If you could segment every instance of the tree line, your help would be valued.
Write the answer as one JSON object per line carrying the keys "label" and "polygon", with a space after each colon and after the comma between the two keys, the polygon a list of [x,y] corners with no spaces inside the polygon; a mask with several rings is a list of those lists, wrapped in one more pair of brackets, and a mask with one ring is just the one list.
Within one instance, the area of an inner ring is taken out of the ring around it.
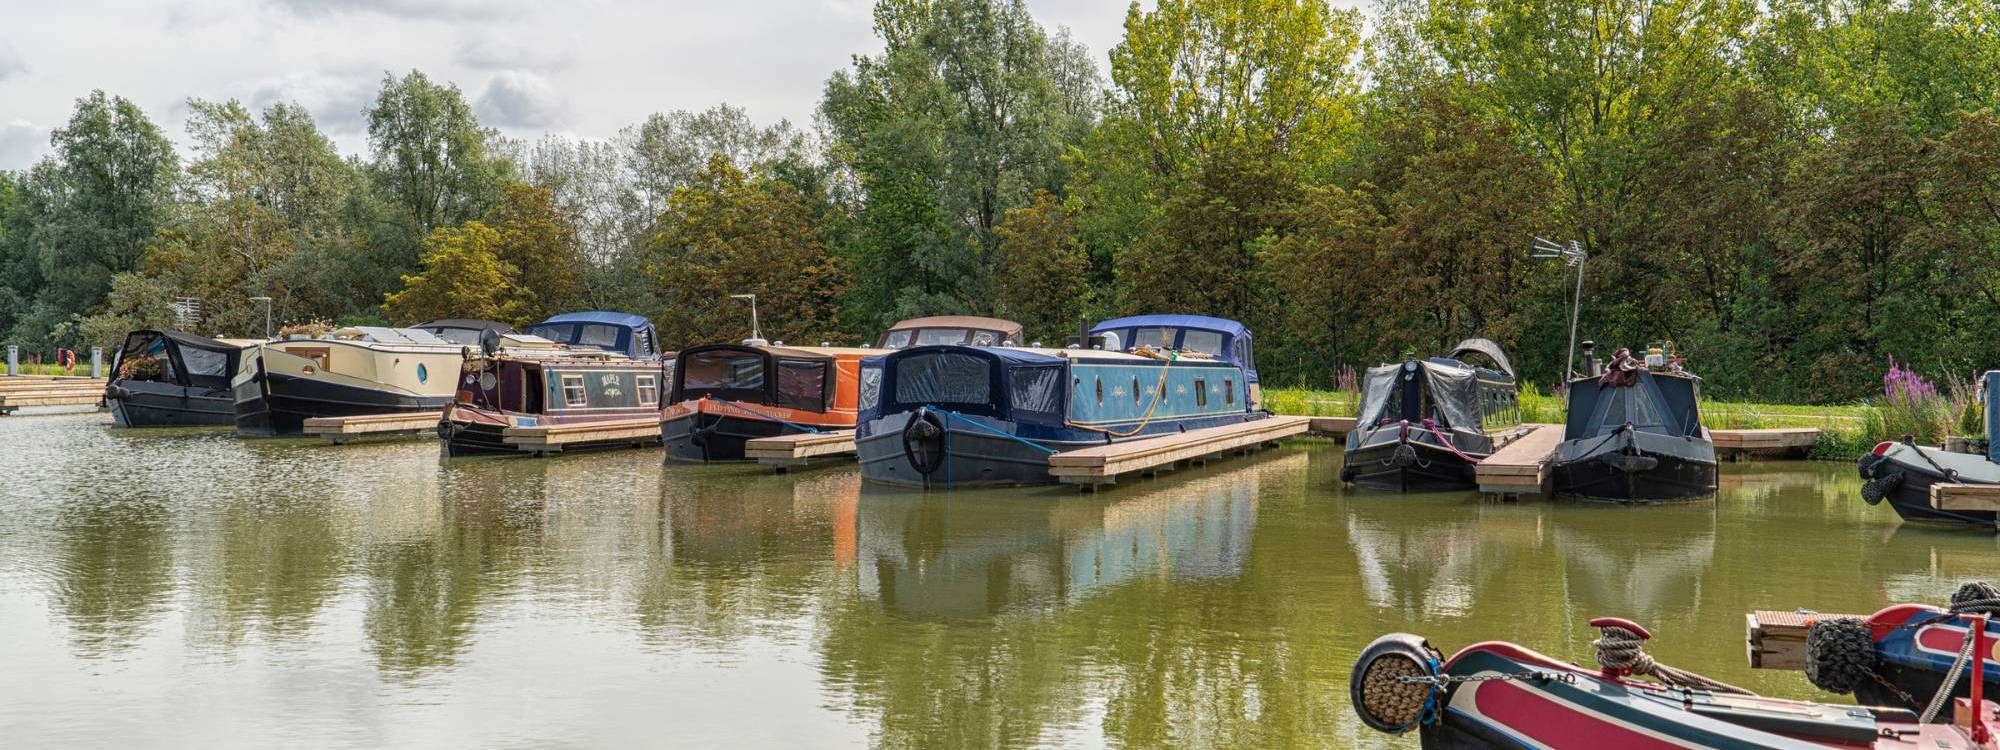
{"label": "tree line", "polygon": [[457,86],[415,72],[386,75],[367,116],[367,151],[344,158],[303,108],[191,100],[184,154],[130,101],[96,91],[83,98],[38,165],[0,178],[0,336],[31,349],[114,341],[126,328],[173,325],[176,298],[200,300],[202,333],[261,333],[266,296],[280,320],[408,323],[434,317],[486,317],[524,323],[564,309],[620,309],[652,316],[670,347],[743,336],[744,316],[725,295],[758,293],[768,337],[796,342],[867,340],[894,319],[931,314],[992,314],[1023,321],[1031,339],[1058,342],[1083,319],[1156,310],[1242,319],[1256,330],[1266,382],[1330,386],[1341,372],[1487,335],[1510,349],[1529,380],[1554,381],[1564,361],[1574,270],[1529,256],[1532,237],[1574,240],[1589,253],[1580,334],[1607,347],[1671,341],[1719,396],[1805,402],[1850,400],[1874,393],[1889,356],[1935,373],[2000,365],[2000,51],[2000,4],[1985,0],[1384,0],[1363,15],[1316,0],[1167,0],[1131,6],[1107,70],[1065,30],[1045,28],[1019,0],[880,0],[873,16],[881,48],[830,74],[812,125],[759,124],[734,107],[657,114],[606,139],[507,140],[478,122]]}

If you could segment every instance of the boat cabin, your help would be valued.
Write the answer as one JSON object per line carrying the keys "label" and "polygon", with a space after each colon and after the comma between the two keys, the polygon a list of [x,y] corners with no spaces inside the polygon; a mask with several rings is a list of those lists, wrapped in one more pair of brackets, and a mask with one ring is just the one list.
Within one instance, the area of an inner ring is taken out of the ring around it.
{"label": "boat cabin", "polygon": [[853,411],[851,388],[847,399],[838,398],[838,385],[844,376],[850,383],[863,350],[854,350],[850,357],[837,357],[839,350],[824,348],[792,348],[760,345],[716,344],[693,347],[679,352],[673,363],[670,404],[709,399],[775,406],[807,412]]}
{"label": "boat cabin", "polygon": [[1707,439],[1700,417],[1699,378],[1685,371],[1637,370],[1625,374],[1627,383],[1610,382],[1619,379],[1611,374],[1574,380],[1569,383],[1565,440],[1575,440],[1596,437],[1620,430],[1628,422],[1636,431],[1676,437]]}
{"label": "boat cabin", "polygon": [[616,356],[579,355],[552,349],[507,351],[498,356],[469,359],[465,362],[455,400],[462,407],[524,415],[599,415],[610,413],[652,414],[659,408],[662,376],[659,363]]}
{"label": "boat cabin", "polygon": [[453,343],[477,347],[486,331],[491,331],[503,336],[516,334],[516,330],[510,325],[496,321],[472,319],[441,319],[418,324],[411,327],[428,332]]}
{"label": "boat cabin", "polygon": [[633,359],[654,359],[662,354],[656,329],[648,319],[642,316],[617,312],[593,311],[560,314],[526,327],[524,333],[574,348],[588,348],[618,353]]}
{"label": "boat cabin", "polygon": [[[1463,341],[1451,355],[1369,368],[1364,377],[1360,406],[1357,412],[1357,425],[1366,427],[1401,423],[1420,424],[1427,419],[1433,420],[1441,429],[1474,433],[1489,433],[1518,426],[1521,422],[1517,385],[1510,363],[1498,346],[1482,338]],[[1491,367],[1474,364],[1467,355],[1480,354],[1491,360]]]}
{"label": "boat cabin", "polygon": [[1154,314],[1119,318],[1099,323],[1090,330],[1091,342],[1099,342],[1104,351],[1131,352],[1142,348],[1153,351],[1191,352],[1242,368],[1241,397],[1254,405],[1261,402],[1259,378],[1254,362],[1251,331],[1238,321],[1205,316],[1176,314]]}
{"label": "boat cabin", "polygon": [[1023,328],[1018,322],[1002,319],[972,316],[938,316],[904,320],[894,325],[879,338],[877,346],[883,349],[899,349],[917,346],[946,345],[985,346],[1022,346]]}
{"label": "boat cabin", "polygon": [[111,370],[114,380],[163,383],[185,388],[225,390],[240,364],[243,350],[254,343],[223,341],[178,331],[144,329],[132,331],[114,355]]}

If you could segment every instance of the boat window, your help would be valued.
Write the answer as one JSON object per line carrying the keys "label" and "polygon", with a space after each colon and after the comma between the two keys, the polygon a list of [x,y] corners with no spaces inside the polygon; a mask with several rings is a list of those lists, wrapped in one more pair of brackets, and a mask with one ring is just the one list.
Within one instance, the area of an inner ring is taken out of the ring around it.
{"label": "boat window", "polygon": [[1189,329],[1184,331],[1180,349],[1200,352],[1213,356],[1222,356],[1225,336],[1218,332]]}
{"label": "boat window", "polygon": [[979,330],[973,332],[970,344],[973,346],[993,346],[999,343],[998,334],[992,331]]}
{"label": "boat window", "polygon": [[890,331],[883,339],[882,348],[889,349],[903,348],[909,345],[914,332],[906,329],[902,330]]}
{"label": "boat window", "polygon": [[1009,396],[1011,416],[1017,420],[1026,418],[1034,422],[1033,415],[1046,415],[1044,421],[1060,421],[1062,410],[1061,382],[1064,378],[1063,366],[1058,365],[1032,367],[1016,367],[1009,372]]}
{"label": "boat window", "polygon": [[916,337],[916,345],[920,346],[943,345],[957,345],[966,343],[966,330],[961,328],[930,328],[920,330]]}
{"label": "boat window", "polygon": [[1196,400],[1196,404],[1198,408],[1205,408],[1207,405],[1208,390],[1204,379],[1198,378],[1194,380],[1194,388]]}
{"label": "boat window", "polygon": [[670,389],[673,383],[678,362],[676,357],[668,357],[662,360],[662,382],[667,384]]}
{"label": "boat window", "polygon": [[868,409],[876,407],[879,402],[882,371],[879,365],[860,367],[859,402],[859,409]]}
{"label": "boat window", "polygon": [[1157,349],[1170,349],[1174,347],[1174,340],[1177,329],[1165,327],[1147,327],[1135,329],[1132,341],[1128,343],[1128,348],[1149,347]]}
{"label": "boat window", "polygon": [[618,349],[620,327],[602,324],[583,324],[577,338],[577,343],[581,345],[607,349]]}
{"label": "boat window", "polygon": [[581,407],[587,405],[587,392],[582,374],[564,374],[560,376],[565,405],[571,407]]}
{"label": "boat window", "polygon": [[649,374],[637,376],[636,384],[639,402],[643,405],[653,405],[658,403],[658,388],[656,375]]}
{"label": "boat window", "polygon": [[778,360],[777,365],[777,387],[776,406],[812,411],[824,411],[827,363],[823,361],[793,360]]}
{"label": "boat window", "polygon": [[712,390],[716,389],[759,390],[764,389],[763,356],[757,352],[721,350],[701,352],[682,358],[682,385],[684,390]]}
{"label": "boat window", "polygon": [[1233,379],[1225,379],[1223,386],[1225,397],[1225,404],[1234,405],[1234,396],[1235,392],[1233,384]]}
{"label": "boat window", "polygon": [[895,378],[895,401],[904,404],[950,403],[961,404],[988,404],[992,401],[989,364],[983,357],[945,351],[903,359],[898,363]]}
{"label": "boat window", "polygon": [[230,378],[231,374],[228,370],[228,354],[189,346],[181,346],[179,349],[184,369],[189,376],[222,379]]}

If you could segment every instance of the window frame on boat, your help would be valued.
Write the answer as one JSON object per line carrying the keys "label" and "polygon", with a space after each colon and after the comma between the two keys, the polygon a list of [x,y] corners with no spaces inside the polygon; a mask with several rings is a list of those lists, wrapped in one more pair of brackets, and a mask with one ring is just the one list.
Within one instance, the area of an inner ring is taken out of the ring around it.
{"label": "window frame on boat", "polygon": [[[582,373],[558,372],[558,381],[563,397],[564,408],[582,408],[588,406],[588,389]],[[575,392],[581,397],[572,400],[572,379],[574,379]]]}
{"label": "window frame on boat", "polygon": [[653,373],[643,373],[635,376],[635,389],[639,404],[643,406],[656,406],[659,401],[659,394],[658,375]]}
{"label": "window frame on boat", "polygon": [[[761,404],[802,411],[822,413],[833,407],[837,385],[834,357],[820,352],[776,347],[761,347],[732,344],[713,344],[688,348],[678,353],[670,373],[668,398],[672,404],[706,397]],[[687,379],[691,371],[698,373],[716,355],[744,361],[754,358],[758,368],[758,377],[754,387],[725,380],[719,385],[698,385],[690,388]],[[817,381],[816,386],[805,389],[785,388],[788,383],[796,386],[808,370]]]}

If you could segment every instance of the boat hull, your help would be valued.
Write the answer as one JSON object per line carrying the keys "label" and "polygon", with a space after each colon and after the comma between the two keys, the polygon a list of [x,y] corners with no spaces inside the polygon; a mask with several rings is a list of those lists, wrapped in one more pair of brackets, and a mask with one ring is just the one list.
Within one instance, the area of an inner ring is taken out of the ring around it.
{"label": "boat hull", "polygon": [[754,439],[804,433],[800,429],[776,422],[743,416],[698,411],[666,419],[661,422],[661,436],[669,460],[691,462],[746,462],[745,443]]}
{"label": "boat hull", "polygon": [[1705,438],[1685,438],[1628,431],[1612,435],[1570,440],[1560,446],[1552,467],[1555,494],[1564,496],[1621,503],[1646,503],[1704,499],[1717,494],[1718,472],[1712,443]]}
{"label": "boat hull", "polygon": [[[1426,442],[1391,439],[1371,442],[1356,442],[1346,453],[1341,475],[1342,480],[1364,488],[1395,491],[1446,491],[1470,489],[1477,487],[1476,464],[1447,449]],[[1357,436],[1350,432],[1349,441],[1357,441]]]}
{"label": "boat hull", "polygon": [[171,384],[137,381],[118,381],[107,386],[105,400],[112,412],[115,424],[120,427],[217,426],[233,425],[235,421],[234,397],[226,390],[198,389]]}
{"label": "boat hull", "polygon": [[[1990,511],[1943,511],[1930,507],[1931,488],[1934,484],[1953,481],[1972,484],[1995,484],[1989,477],[1960,475],[1954,480],[1947,478],[1920,458],[1912,460],[1908,446],[1897,446],[1887,455],[1865,454],[1857,463],[1857,470],[1864,483],[1864,499],[1871,493],[1886,501],[1903,520],[1925,522],[1968,523],[1991,527],[2000,515]],[[1961,458],[1946,454],[1932,457],[1949,468],[1953,466],[1945,461],[1962,462]]]}
{"label": "boat hull", "polygon": [[453,398],[447,395],[425,396],[345,385],[275,373],[264,373],[261,379],[244,380],[235,385],[234,417],[237,433],[252,436],[294,436],[303,434],[303,422],[309,418],[355,416],[392,413],[406,413],[442,410]]}
{"label": "boat hull", "polygon": [[1023,438],[1016,434],[1020,427],[1007,421],[960,414],[933,420],[944,429],[927,451],[936,455],[934,469],[928,474],[919,470],[910,457],[918,451],[905,445],[904,433],[916,411],[885,414],[857,429],[856,450],[864,480],[885,485],[916,488],[1019,486],[1057,483],[1058,479],[1049,472],[1049,456],[1055,452],[1161,436],[1188,429],[1235,424],[1263,417],[1261,413],[1233,413],[1158,425],[1156,429],[1126,438],[1110,438],[1101,434],[1073,429],[1060,429],[1071,436],[1067,439],[1038,436]]}

